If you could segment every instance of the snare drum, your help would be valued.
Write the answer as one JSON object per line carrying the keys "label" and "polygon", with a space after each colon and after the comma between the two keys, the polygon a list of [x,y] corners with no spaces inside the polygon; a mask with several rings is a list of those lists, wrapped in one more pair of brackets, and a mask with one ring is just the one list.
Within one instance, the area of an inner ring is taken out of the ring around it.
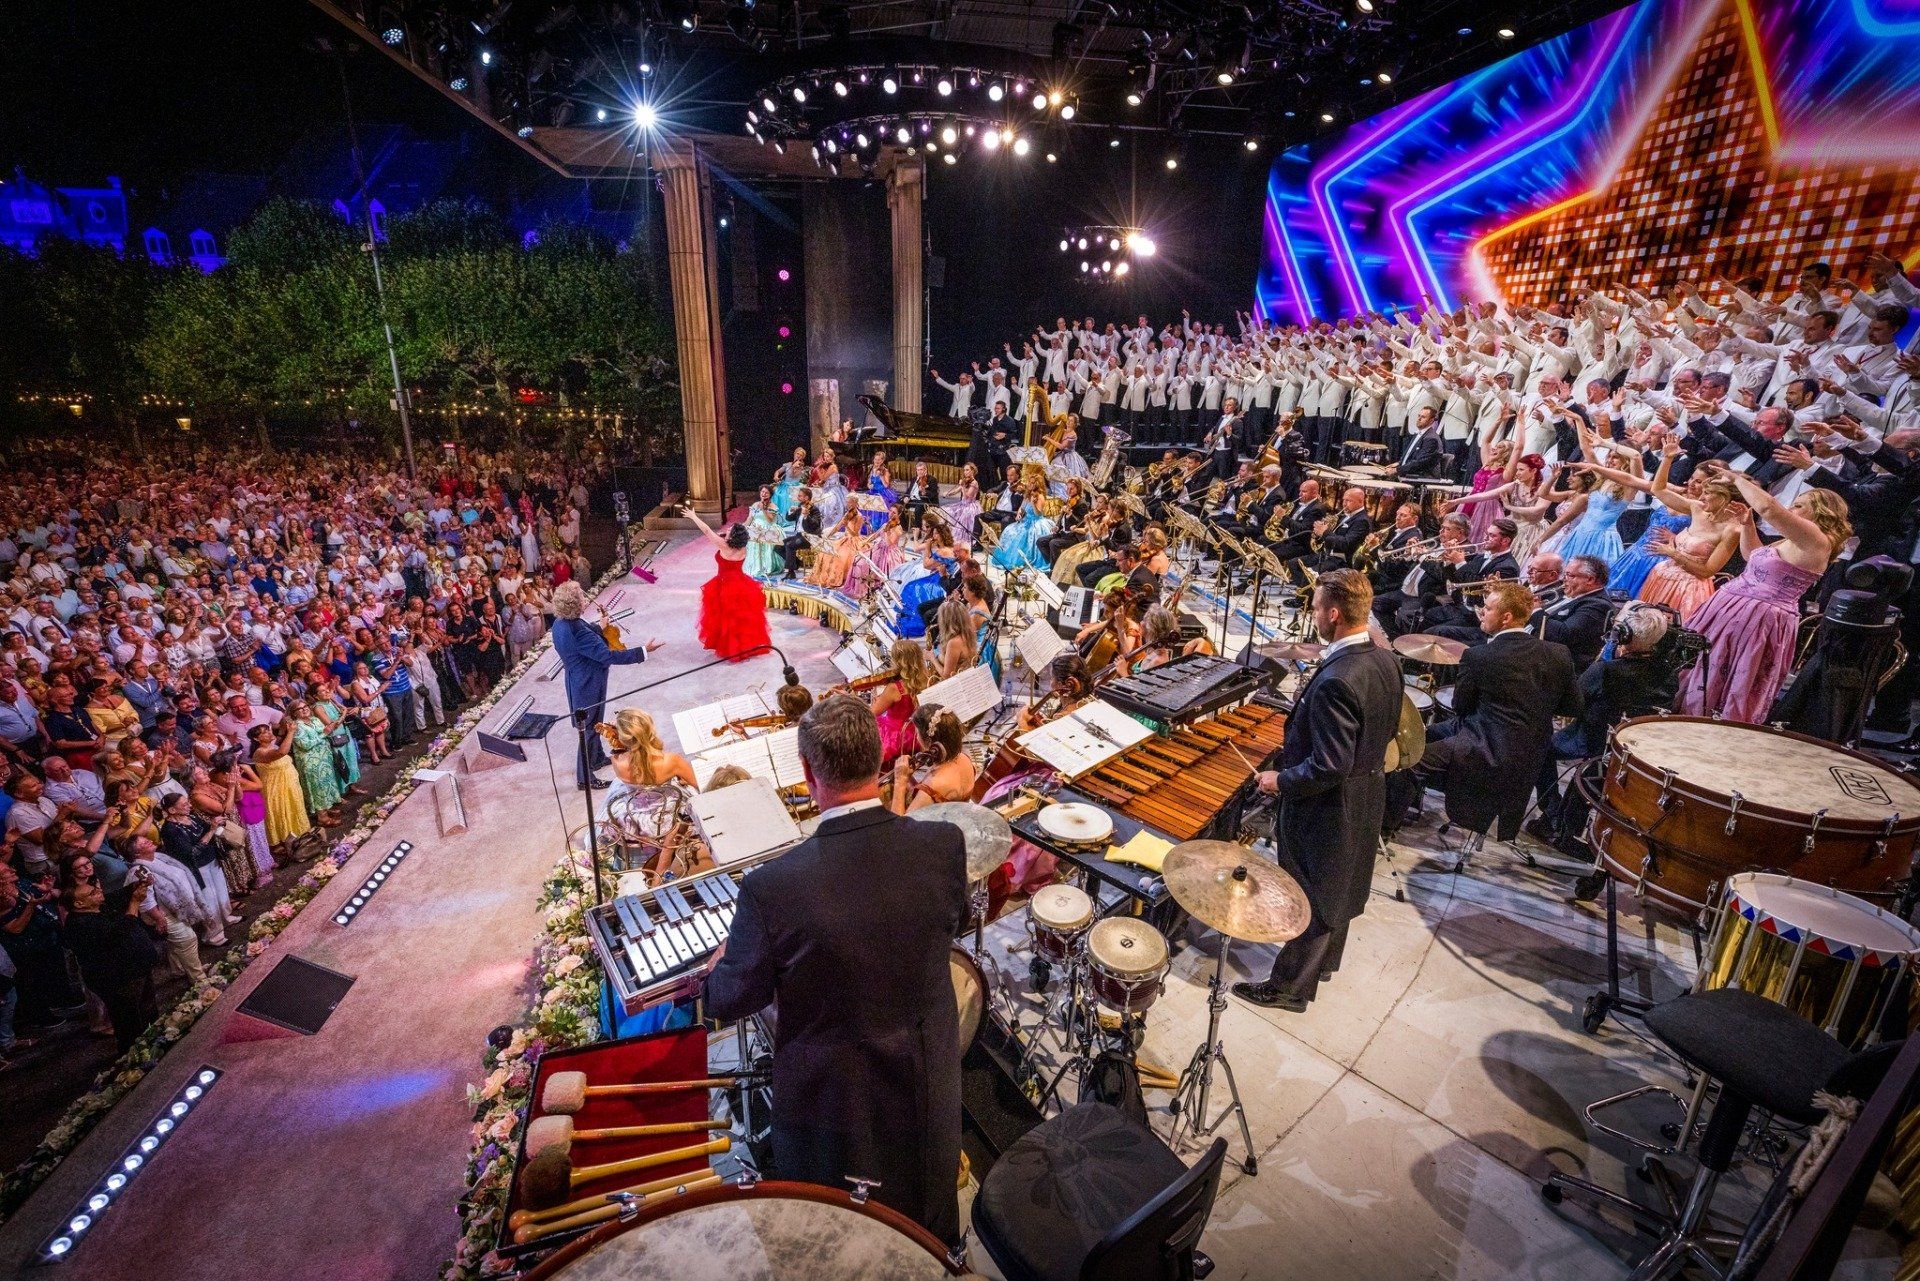
{"label": "snare drum", "polygon": [[1084,891],[1072,885],[1057,884],[1046,886],[1035,892],[1029,903],[1029,923],[1036,955],[1057,961],[1066,961],[1077,951],[1094,915],[1092,898]]}
{"label": "snare drum", "polygon": [[1920,949],[1920,932],[1894,915],[1842,891],[1771,873],[1742,873],[1730,877],[1696,990],[1736,987],[1773,1000],[1821,1027],[1850,1048],[1860,1049],[1875,1027],[1903,969]]}
{"label": "snare drum", "polygon": [[631,1219],[613,1221],[564,1246],[526,1274],[530,1281],[625,1281],[638,1277],[669,1277],[677,1281],[805,1281],[828,1276],[860,1281],[924,1281],[961,1274],[937,1239],[917,1223],[877,1201],[856,1202],[848,1191],[801,1183],[771,1181],[749,1186],[715,1186],[644,1204]]}
{"label": "snare drum", "polygon": [[1116,917],[1097,922],[1087,934],[1086,947],[1089,986],[1096,997],[1108,1007],[1126,1014],[1140,1014],[1150,1007],[1160,994],[1169,966],[1169,953],[1165,939],[1157,929],[1137,917]]}
{"label": "snare drum", "polygon": [[1592,842],[1608,872],[1654,900],[1690,913],[1714,902],[1719,887],[1735,874],[1759,867],[1857,894],[1883,894],[1908,871],[1920,830],[1920,787],[1871,758],[1801,734],[1737,722],[1672,716],[1630,719],[1612,730],[1605,756],[1601,796],[1591,824]]}

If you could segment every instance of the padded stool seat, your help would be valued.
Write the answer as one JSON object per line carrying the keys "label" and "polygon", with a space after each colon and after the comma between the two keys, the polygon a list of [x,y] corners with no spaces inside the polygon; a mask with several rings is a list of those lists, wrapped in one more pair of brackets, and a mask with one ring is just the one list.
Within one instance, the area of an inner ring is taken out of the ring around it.
{"label": "padded stool seat", "polygon": [[1645,1016],[1645,1026],[1685,1060],[1764,1111],[1798,1124],[1816,1124],[1825,1113],[1813,1104],[1813,1093],[1826,1088],[1831,1075],[1850,1057],[1838,1041],[1782,1005],[1739,988],[1689,993],[1650,1009]]}
{"label": "padded stool seat", "polygon": [[980,1189],[971,1211],[974,1225],[997,1264],[1012,1281],[1073,1281],[1081,1275],[1082,1264],[1107,1235],[1188,1173],[1188,1167],[1158,1137],[1108,1104],[1082,1103],[1028,1131],[999,1157]]}

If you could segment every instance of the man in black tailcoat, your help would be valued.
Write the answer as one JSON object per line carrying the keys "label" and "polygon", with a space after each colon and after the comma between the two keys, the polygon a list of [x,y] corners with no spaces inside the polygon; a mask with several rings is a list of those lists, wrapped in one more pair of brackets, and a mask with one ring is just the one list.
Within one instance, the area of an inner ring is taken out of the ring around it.
{"label": "man in black tailcoat", "polygon": [[957,1192],[961,1131],[959,1022],[947,958],[969,912],[964,843],[957,827],[908,820],[884,809],[879,795],[880,739],[876,719],[863,701],[844,695],[822,699],[799,722],[799,750],[810,793],[821,812],[815,835],[745,876],[734,921],[705,984],[706,1015],[725,1022],[778,1004],[773,1067],[773,1176],[845,1189],[847,1177],[875,1180],[874,1198],[913,1218],[946,1243],[960,1242]]}
{"label": "man in black tailcoat", "polygon": [[1386,795],[1385,755],[1398,727],[1402,695],[1401,669],[1392,652],[1373,644],[1367,631],[1372,589],[1357,570],[1333,570],[1319,577],[1312,608],[1319,635],[1329,644],[1317,669],[1297,699],[1275,769],[1259,774],[1258,789],[1276,798],[1274,837],[1279,864],[1299,879],[1313,909],[1309,927],[1300,937],[1282,947],[1267,982],[1234,984],[1234,994],[1256,1004],[1299,1012],[1314,998],[1318,983],[1338,968],[1351,920],[1364,910],[1370,891]]}

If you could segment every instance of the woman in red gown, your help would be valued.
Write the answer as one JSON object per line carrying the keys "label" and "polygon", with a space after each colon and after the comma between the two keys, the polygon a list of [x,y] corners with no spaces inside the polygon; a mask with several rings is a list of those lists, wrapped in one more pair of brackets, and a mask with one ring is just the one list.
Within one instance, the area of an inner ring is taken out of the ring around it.
{"label": "woman in red gown", "polygon": [[728,527],[725,537],[715,533],[691,508],[683,509],[715,548],[716,575],[703,586],[698,632],[702,645],[720,657],[737,660],[766,649],[770,645],[765,598],[761,585],[744,572],[744,561],[750,539],[745,525],[736,523]]}

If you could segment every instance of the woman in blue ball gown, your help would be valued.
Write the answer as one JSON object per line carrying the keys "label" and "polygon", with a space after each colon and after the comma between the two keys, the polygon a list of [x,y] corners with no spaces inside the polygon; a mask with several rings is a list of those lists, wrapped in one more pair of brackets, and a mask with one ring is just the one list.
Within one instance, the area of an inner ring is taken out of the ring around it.
{"label": "woman in blue ball gown", "polygon": [[1054,533],[1054,523],[1040,513],[1039,504],[1045,493],[1045,482],[1034,482],[1028,486],[1020,512],[1016,520],[1004,526],[991,556],[992,564],[1004,570],[1030,568],[1044,571],[1048,566],[1039,545],[1039,540]]}

